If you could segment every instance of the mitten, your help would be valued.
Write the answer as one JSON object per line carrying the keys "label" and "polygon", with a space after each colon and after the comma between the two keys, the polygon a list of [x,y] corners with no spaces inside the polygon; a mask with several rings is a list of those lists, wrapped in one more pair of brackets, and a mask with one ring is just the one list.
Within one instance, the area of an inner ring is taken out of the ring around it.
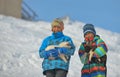
{"label": "mitten", "polygon": [[48,59],[50,55],[51,54],[47,51],[44,51],[43,56],[45,59]]}
{"label": "mitten", "polygon": [[44,51],[44,58],[54,57],[54,58],[58,57],[59,54],[57,50],[55,49],[50,49],[52,50]]}
{"label": "mitten", "polygon": [[88,53],[90,52],[91,48],[90,46],[85,46],[85,52]]}
{"label": "mitten", "polygon": [[59,55],[59,53],[57,49],[52,49],[48,51],[50,55],[51,56],[57,58]]}

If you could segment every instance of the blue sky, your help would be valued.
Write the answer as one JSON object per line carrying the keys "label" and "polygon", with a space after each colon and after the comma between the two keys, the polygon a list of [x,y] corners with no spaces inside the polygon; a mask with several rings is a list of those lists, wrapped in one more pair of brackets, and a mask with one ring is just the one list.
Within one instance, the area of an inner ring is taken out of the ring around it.
{"label": "blue sky", "polygon": [[86,23],[91,23],[98,27],[100,27],[111,31],[120,33],[120,0],[24,0],[38,15],[40,20],[48,21],[50,22],[54,19],[60,17],[68,16],[72,19],[70,20],[76,21],[80,21]]}

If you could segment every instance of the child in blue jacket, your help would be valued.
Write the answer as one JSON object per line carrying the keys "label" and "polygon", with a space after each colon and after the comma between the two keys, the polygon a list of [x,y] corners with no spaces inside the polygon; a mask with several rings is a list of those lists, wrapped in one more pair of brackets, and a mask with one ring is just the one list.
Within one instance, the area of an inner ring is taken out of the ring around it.
{"label": "child in blue jacket", "polygon": [[75,47],[70,37],[67,36],[63,34],[64,26],[64,25],[63,21],[58,18],[54,20],[51,25],[52,29],[52,33],[53,32],[51,36],[49,36],[43,40],[41,47],[39,49],[39,53],[40,57],[44,59],[42,65],[43,70],[43,74],[47,76],[45,77],[67,77],[67,73],[69,68],[69,66],[71,55],[73,55],[75,50]]}

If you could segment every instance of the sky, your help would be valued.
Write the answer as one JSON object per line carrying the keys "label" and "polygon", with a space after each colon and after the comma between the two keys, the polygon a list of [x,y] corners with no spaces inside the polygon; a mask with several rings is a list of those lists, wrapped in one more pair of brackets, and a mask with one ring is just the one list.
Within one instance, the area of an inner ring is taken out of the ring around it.
{"label": "sky", "polygon": [[109,30],[113,32],[117,32],[120,33],[120,25],[119,27],[120,21],[120,0],[24,0],[24,2],[26,2],[37,14],[39,19],[42,20],[46,21],[51,22],[56,18],[61,17],[69,16],[71,20],[76,21],[80,21],[86,23],[90,23],[98,27],[103,28]]}

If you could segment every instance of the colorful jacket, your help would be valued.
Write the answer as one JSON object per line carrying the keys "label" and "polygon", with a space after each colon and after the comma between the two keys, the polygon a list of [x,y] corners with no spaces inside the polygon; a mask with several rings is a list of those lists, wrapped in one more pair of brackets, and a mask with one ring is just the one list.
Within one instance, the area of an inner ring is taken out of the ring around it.
{"label": "colorful jacket", "polygon": [[[106,54],[108,50],[104,41],[97,35],[94,37],[94,41],[96,45],[96,47],[94,51],[95,52],[90,63],[88,60],[89,56],[88,53],[86,53],[85,45],[83,45],[87,42],[84,41],[80,46],[78,53],[81,61],[84,65],[81,71],[81,75],[83,75],[80,77],[106,77],[106,68],[107,70],[106,65],[106,60],[104,62],[102,60],[103,57],[103,60],[107,58],[106,57]],[[101,60],[101,62],[95,60],[98,60],[99,57]],[[94,60],[96,61],[93,61]]]}
{"label": "colorful jacket", "polygon": [[71,48],[66,51],[68,53],[66,54],[68,57],[68,62],[66,63],[62,60],[58,58],[59,59],[52,60],[46,59],[44,58],[42,65],[44,75],[46,70],[55,69],[63,69],[67,71],[69,68],[69,64],[71,56],[72,55],[74,54],[75,48],[75,47],[70,37],[66,36],[61,32],[56,32],[58,33],[53,33],[52,36],[50,36],[44,39],[40,48],[39,49],[39,54],[42,59],[45,51],[45,48],[50,45],[58,45],[62,42],[69,42],[69,43],[71,46]]}

